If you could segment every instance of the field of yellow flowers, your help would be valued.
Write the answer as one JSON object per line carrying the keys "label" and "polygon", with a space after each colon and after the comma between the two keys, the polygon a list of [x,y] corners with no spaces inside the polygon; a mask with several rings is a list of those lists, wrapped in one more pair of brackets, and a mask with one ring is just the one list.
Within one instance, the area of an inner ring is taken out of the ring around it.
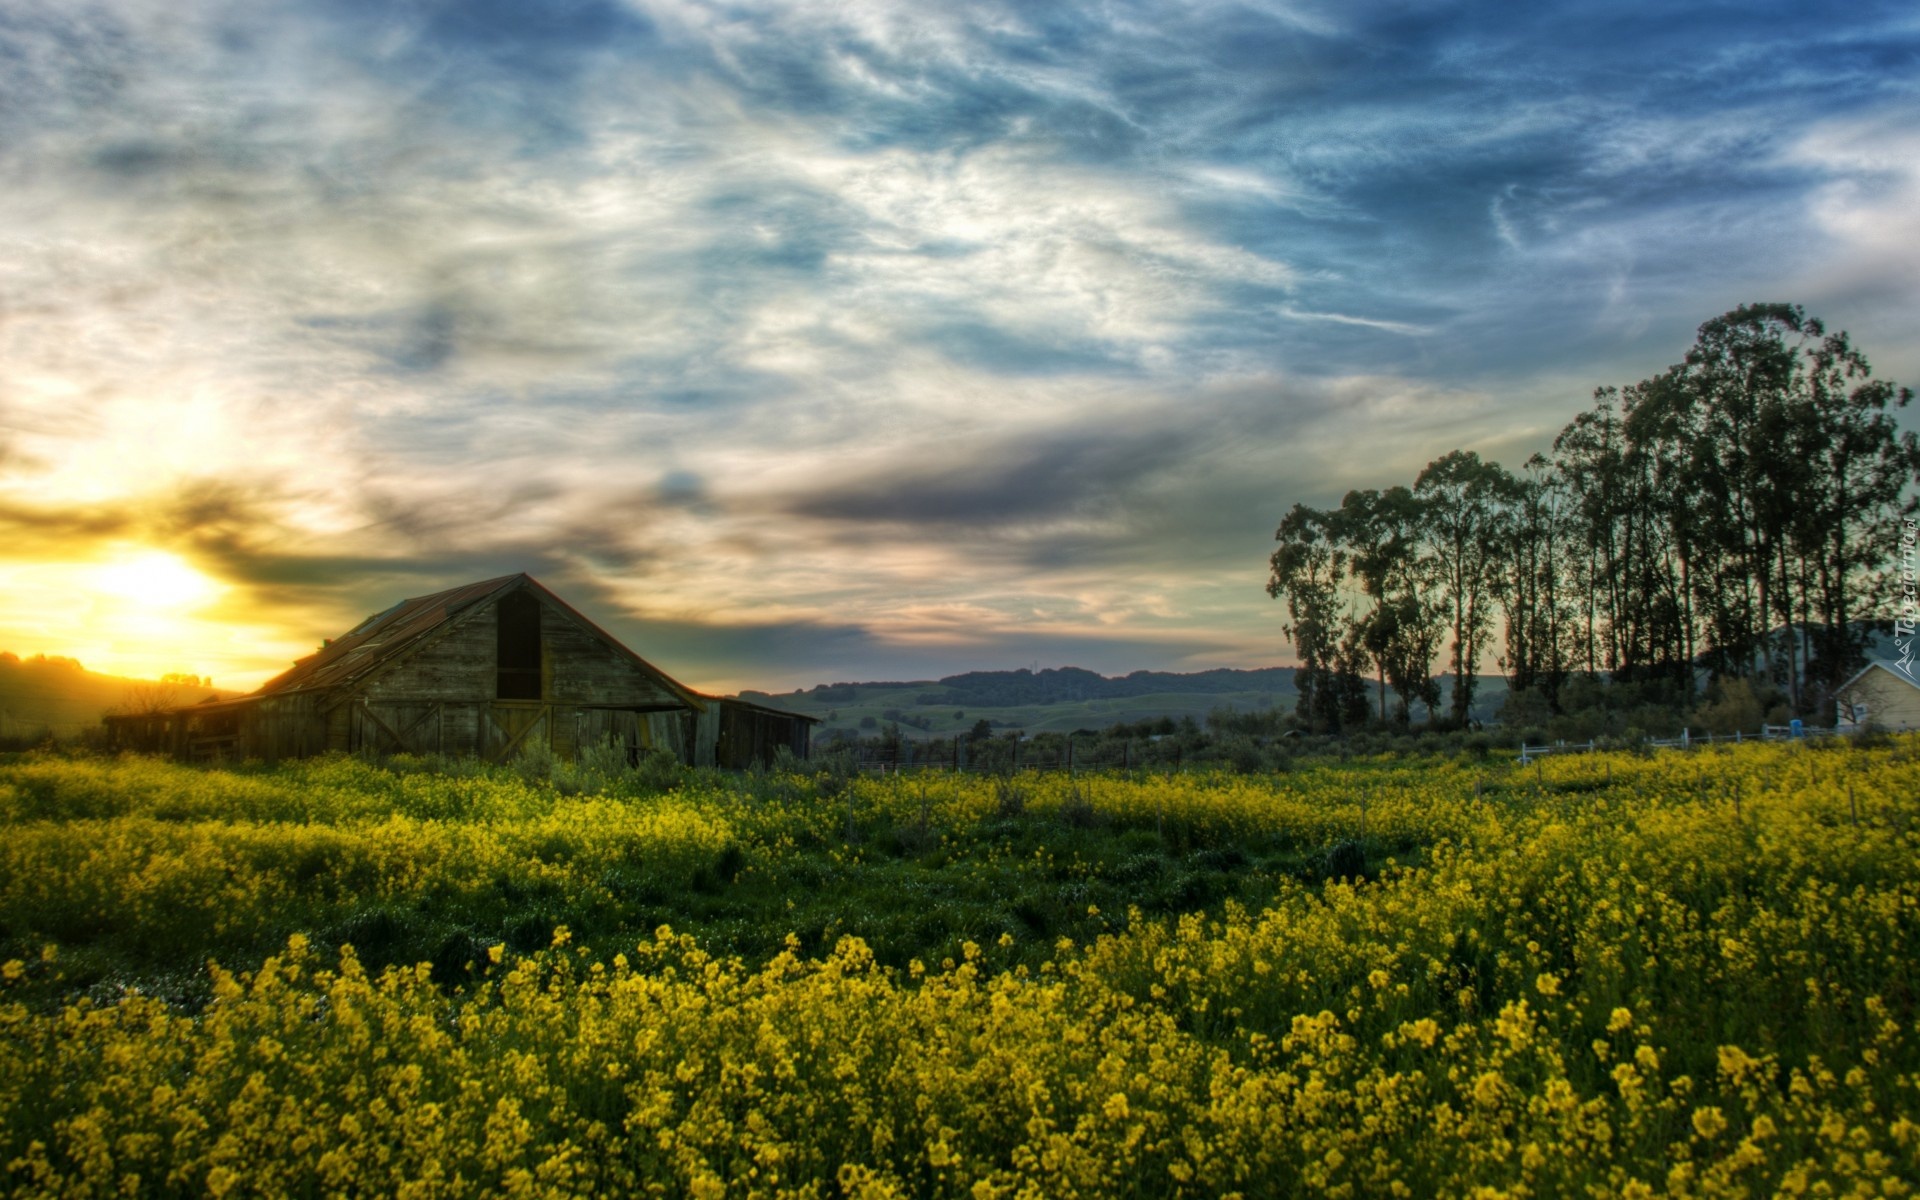
{"label": "field of yellow flowers", "polygon": [[1314,765],[1282,775],[854,779],[824,773],[651,781],[345,760],[213,773],[136,760],[29,757],[0,761],[0,1195],[1397,1196],[1910,1195],[1920,1178],[1920,739],[1867,746],[1768,745],[1653,755],[1587,754],[1525,766],[1461,759]]}

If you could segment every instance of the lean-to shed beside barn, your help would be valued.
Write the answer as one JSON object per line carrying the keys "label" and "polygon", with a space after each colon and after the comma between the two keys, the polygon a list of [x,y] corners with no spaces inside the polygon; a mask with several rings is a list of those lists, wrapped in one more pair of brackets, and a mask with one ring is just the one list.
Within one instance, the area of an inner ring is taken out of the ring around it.
{"label": "lean-to shed beside barn", "polygon": [[740,767],[769,762],[780,747],[805,758],[814,718],[695,692],[648,663],[531,577],[520,573],[403,601],[367,619],[248,696],[165,711],[108,718],[109,738],[115,747],[168,754],[188,760],[296,758],[331,751],[462,755],[502,762],[539,745],[569,759],[583,748],[611,741],[636,758],[652,749],[666,749],[686,764]]}

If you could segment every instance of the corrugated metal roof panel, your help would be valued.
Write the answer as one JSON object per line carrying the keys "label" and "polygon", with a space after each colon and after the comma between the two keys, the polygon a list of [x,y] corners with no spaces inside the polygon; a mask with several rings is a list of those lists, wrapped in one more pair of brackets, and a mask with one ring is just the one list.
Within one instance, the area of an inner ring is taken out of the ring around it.
{"label": "corrugated metal roof panel", "polygon": [[467,608],[524,579],[525,575],[517,574],[471,584],[404,601],[365,620],[348,633],[326,645],[315,654],[297,661],[291,669],[266,683],[252,695],[257,696],[334,687],[401,654],[428,633]]}

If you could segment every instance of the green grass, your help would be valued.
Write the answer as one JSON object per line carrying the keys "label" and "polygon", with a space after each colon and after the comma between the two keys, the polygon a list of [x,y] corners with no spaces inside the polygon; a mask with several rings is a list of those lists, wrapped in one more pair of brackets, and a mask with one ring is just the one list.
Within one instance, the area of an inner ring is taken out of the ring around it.
{"label": "green grass", "polygon": [[[437,979],[456,980],[495,943],[533,952],[565,925],[581,945],[617,950],[668,924],[716,952],[764,961],[795,936],[803,953],[823,956],[846,933],[863,937],[883,964],[940,963],[977,942],[993,966],[1038,965],[1063,937],[1081,945],[1123,926],[1130,907],[1151,918],[1235,904],[1258,909],[1283,887],[1420,860],[1426,840],[1413,832],[1378,837],[1237,825],[1177,814],[1107,811],[1098,778],[1060,803],[1028,795],[1067,781],[1015,781],[982,816],[976,800],[983,781],[688,774],[674,793],[652,793],[636,776],[613,780],[604,796],[574,795],[585,783],[570,768],[530,788],[515,770],[464,764],[448,775],[404,761],[380,768],[346,759],[216,772],[145,760],[63,760],[31,753],[0,759],[0,806],[13,833],[0,865],[19,877],[0,887],[0,959],[33,959],[46,942],[60,946],[59,992],[92,991],[104,998],[130,987],[197,1005],[207,987],[206,961],[255,962],[299,932],[323,947],[351,943],[370,967],[432,962]],[[648,840],[648,822],[706,821],[677,841]]]}

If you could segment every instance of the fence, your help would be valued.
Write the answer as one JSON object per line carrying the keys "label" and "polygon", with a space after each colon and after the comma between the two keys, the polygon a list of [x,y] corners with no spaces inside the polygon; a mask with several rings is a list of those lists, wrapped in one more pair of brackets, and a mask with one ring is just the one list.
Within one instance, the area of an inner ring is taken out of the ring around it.
{"label": "fence", "polygon": [[[1063,771],[1070,774],[1080,771],[1152,769],[1179,770],[1186,766],[1179,746],[1160,752],[1154,743],[1122,742],[1118,754],[1108,745],[1100,751],[1078,751],[1070,738],[1061,752],[1023,751],[1018,743],[992,742],[970,748],[961,741],[948,753],[935,754],[904,740],[897,751],[885,756],[860,758],[855,765],[862,772],[885,774],[934,771],[960,773],[1006,773],[1012,771]],[[1764,725],[1758,733],[1705,734],[1696,736],[1685,730],[1678,738],[1641,740],[1646,747],[1689,749],[1703,746],[1851,736],[1856,730],[1786,725]],[[1543,756],[1592,752],[1604,748],[1594,740],[1583,742],[1520,747],[1516,761],[1526,765]]]}
{"label": "fence", "polygon": [[[1695,737],[1685,729],[1680,737],[1667,739],[1643,739],[1641,744],[1649,747],[1686,749],[1716,744],[1736,744],[1749,741],[1772,741],[1805,740],[1822,737],[1850,736],[1858,731],[1846,729],[1789,725],[1764,725],[1756,735],[1739,731],[1729,734],[1707,734]],[[1521,746],[1517,762],[1524,764],[1546,755],[1593,752],[1597,747],[1594,740],[1583,743],[1559,743],[1534,747]]]}

